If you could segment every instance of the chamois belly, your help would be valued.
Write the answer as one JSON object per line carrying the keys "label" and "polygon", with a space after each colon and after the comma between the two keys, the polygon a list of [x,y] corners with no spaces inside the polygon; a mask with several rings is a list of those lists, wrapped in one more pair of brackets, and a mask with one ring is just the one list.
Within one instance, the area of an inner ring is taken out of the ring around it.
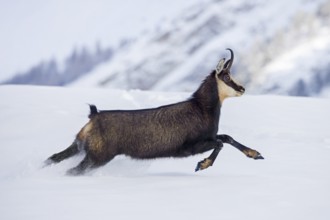
{"label": "chamois belly", "polygon": [[118,143],[118,147],[122,153],[133,158],[146,159],[174,156],[183,143],[184,142],[183,138],[168,133],[166,134],[161,132],[159,133],[153,132],[149,132],[141,133],[141,131],[135,131],[131,133],[126,135],[125,136],[122,143]]}

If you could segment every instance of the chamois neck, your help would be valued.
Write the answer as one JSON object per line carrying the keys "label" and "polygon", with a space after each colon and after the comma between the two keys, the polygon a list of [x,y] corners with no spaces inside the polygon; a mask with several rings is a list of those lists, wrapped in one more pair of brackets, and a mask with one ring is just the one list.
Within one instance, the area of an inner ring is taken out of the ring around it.
{"label": "chamois neck", "polygon": [[217,110],[221,108],[221,104],[219,100],[217,83],[215,77],[215,71],[214,71],[208,76],[207,76],[198,89],[194,93],[192,97],[199,105],[201,108],[214,111],[215,110]]}

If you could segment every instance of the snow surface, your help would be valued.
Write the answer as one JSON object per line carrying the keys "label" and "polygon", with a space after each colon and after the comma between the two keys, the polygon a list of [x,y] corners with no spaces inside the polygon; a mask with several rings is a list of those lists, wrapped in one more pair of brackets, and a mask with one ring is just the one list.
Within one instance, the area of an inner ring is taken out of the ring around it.
{"label": "snow surface", "polygon": [[267,219],[271,220],[296,219],[314,219],[323,220],[330,219],[330,125],[329,121],[330,103],[327,99],[284,97],[278,96],[246,96],[226,100],[222,109],[219,133],[229,134],[240,142],[261,152],[266,159],[261,161],[251,160],[229,145],[225,145],[213,167],[201,172],[194,173],[195,164],[210,153],[182,159],[166,159],[139,161],[120,156],[104,166],[83,176],[75,177],[66,176],[65,171],[79,163],[83,155],[76,156],[57,165],[42,168],[43,161],[52,154],[61,150],[69,145],[78,131],[87,121],[88,108],[87,103],[96,104],[99,109],[132,109],[153,107],[178,101],[190,96],[186,93],[172,93],[73,88],[14,86],[0,86],[0,207],[1,219],[81,219],[241,219],[250,220]]}

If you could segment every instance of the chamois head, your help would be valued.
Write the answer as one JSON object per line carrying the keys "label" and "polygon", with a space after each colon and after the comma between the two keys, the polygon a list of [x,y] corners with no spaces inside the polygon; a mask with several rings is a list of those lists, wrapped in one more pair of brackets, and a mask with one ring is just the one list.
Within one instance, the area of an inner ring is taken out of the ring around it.
{"label": "chamois head", "polygon": [[230,69],[232,65],[234,58],[234,54],[232,50],[230,49],[226,49],[229,50],[231,54],[231,58],[227,61],[225,61],[225,58],[221,59],[218,64],[216,68],[216,76],[218,88],[218,93],[221,104],[225,98],[230,97],[240,96],[245,92],[245,88],[235,81],[232,77],[230,73]]}

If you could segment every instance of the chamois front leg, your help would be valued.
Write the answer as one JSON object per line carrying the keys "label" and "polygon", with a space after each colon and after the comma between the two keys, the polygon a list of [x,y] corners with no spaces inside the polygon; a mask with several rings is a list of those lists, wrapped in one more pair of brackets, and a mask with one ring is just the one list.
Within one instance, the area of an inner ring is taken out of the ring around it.
{"label": "chamois front leg", "polygon": [[247,157],[255,159],[264,159],[264,157],[257,151],[253,149],[247,147],[234,140],[231,136],[223,134],[224,135],[217,135],[217,140],[221,140],[224,144],[225,143],[229,144],[233,146],[245,154]]}
{"label": "chamois front leg", "polygon": [[210,156],[199,162],[198,163],[195,169],[195,173],[196,172],[200,170],[203,170],[213,165],[213,164],[217,157],[223,146],[223,144],[220,140],[216,140],[218,141],[212,142],[213,147],[211,148],[210,149],[210,145],[207,147],[204,145],[208,143],[206,141],[203,145],[197,146],[198,153],[203,153],[211,149],[213,149],[214,149],[211,154]]}

